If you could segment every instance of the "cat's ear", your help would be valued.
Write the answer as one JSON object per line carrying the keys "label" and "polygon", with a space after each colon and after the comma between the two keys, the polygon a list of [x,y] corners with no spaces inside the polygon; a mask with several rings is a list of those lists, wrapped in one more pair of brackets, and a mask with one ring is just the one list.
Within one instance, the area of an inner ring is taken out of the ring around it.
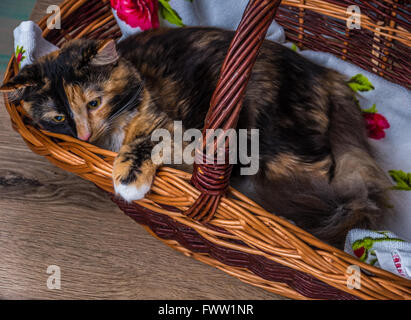
{"label": "cat's ear", "polygon": [[0,92],[7,93],[12,92],[16,90],[20,90],[25,88],[31,86],[35,85],[35,82],[21,75],[17,75],[11,79],[7,82],[3,83],[0,87]]}
{"label": "cat's ear", "polygon": [[119,57],[116,48],[116,44],[114,40],[110,39],[111,40],[106,40],[101,42],[98,47],[97,52],[97,54],[92,58],[90,63],[93,65],[98,66],[102,66],[114,63],[118,60]]}
{"label": "cat's ear", "polygon": [[25,88],[35,86],[38,82],[37,78],[39,74],[38,66],[34,65],[29,65],[25,67],[14,77],[0,86],[0,92],[8,93],[9,99],[13,100],[18,100],[20,99]]}

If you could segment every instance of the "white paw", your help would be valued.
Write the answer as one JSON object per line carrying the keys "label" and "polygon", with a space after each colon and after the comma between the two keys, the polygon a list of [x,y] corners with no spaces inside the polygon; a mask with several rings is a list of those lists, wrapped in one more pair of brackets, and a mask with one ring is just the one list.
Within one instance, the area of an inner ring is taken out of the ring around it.
{"label": "white paw", "polygon": [[121,184],[114,184],[115,193],[119,195],[125,200],[128,202],[130,202],[134,200],[139,200],[143,198],[144,198],[145,194],[149,191],[151,186],[149,184],[145,184],[138,188],[137,188],[132,184],[128,185],[119,183]]}

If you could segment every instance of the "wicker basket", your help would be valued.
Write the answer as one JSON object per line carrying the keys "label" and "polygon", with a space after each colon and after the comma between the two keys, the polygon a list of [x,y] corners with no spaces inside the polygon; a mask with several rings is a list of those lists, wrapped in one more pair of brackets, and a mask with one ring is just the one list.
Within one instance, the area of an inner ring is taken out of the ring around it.
{"label": "wicker basket", "polygon": [[[111,176],[113,160],[116,154],[70,137],[39,130],[28,122],[20,105],[12,105],[6,98],[6,107],[11,117],[13,128],[18,131],[32,151],[43,156],[60,168],[77,174],[107,191],[124,212],[169,246],[187,255],[216,267],[248,283],[291,298],[304,299],[411,299],[411,281],[396,276],[390,273],[363,263],[341,251],[322,242],[306,232],[269,212],[228,186],[230,166],[196,166],[193,175],[166,167],[159,169],[150,194],[143,200],[128,204],[114,197]],[[329,0],[284,0],[278,10],[276,19],[285,28],[288,39],[301,47],[330,52],[406,87],[411,87],[410,70],[410,6],[408,1],[385,0],[359,1]],[[280,2],[273,0],[251,0],[246,10],[221,71],[220,80],[212,100],[205,127],[235,127],[241,105],[241,99],[259,47]],[[95,38],[116,38],[121,35],[111,12],[108,0],[66,0],[61,6],[62,30],[47,30],[45,16],[39,23],[45,37],[58,46],[68,39],[84,37]],[[349,30],[346,26],[346,7],[352,4],[360,5],[362,15],[362,30]],[[351,265],[358,265],[362,270],[361,289],[348,289],[347,284],[347,268]],[[17,64],[12,56],[4,80],[9,79],[18,72]]]}

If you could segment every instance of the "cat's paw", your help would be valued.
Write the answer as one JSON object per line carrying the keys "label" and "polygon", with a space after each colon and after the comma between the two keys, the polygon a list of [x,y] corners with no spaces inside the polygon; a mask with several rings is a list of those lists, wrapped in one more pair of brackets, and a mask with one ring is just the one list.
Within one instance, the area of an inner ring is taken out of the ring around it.
{"label": "cat's paw", "polygon": [[136,159],[128,154],[119,153],[114,162],[113,169],[113,181],[115,193],[122,197],[125,201],[129,202],[142,199],[150,189],[155,174],[156,168],[150,159],[145,160],[139,166],[136,162]]}
{"label": "cat's paw", "polygon": [[139,188],[132,184],[126,184],[121,183],[117,184],[114,184],[115,193],[121,196],[125,201],[130,202],[144,198],[145,194],[150,190],[151,185],[147,184],[143,185]]}

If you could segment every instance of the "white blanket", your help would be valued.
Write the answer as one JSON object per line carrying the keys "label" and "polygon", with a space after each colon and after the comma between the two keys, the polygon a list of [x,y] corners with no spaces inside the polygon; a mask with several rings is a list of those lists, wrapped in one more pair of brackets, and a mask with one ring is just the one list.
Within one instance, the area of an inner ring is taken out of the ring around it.
{"label": "white blanket", "polygon": [[[182,22],[187,26],[211,26],[231,30],[235,30],[240,22],[245,9],[248,3],[248,0],[195,0],[191,2],[186,0],[170,0],[171,7],[179,14],[182,19]],[[273,41],[281,42],[285,42],[285,34],[283,29],[274,20],[267,33],[266,38]],[[175,27],[167,21],[162,20],[159,22],[165,26]]]}
{"label": "white blanket", "polygon": [[358,258],[362,261],[381,268],[403,277],[411,279],[411,243],[398,238],[398,236],[390,232],[376,232],[368,230],[354,229],[348,233],[345,244],[344,250],[348,253]]}

